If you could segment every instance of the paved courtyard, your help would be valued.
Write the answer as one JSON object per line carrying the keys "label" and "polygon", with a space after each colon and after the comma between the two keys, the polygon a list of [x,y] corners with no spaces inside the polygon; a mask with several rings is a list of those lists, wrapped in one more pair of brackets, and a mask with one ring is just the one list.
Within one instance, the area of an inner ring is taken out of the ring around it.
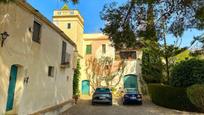
{"label": "paved courtyard", "polygon": [[141,105],[131,105],[125,106],[121,105],[121,102],[119,101],[114,100],[112,106],[108,105],[98,105],[92,106],[91,103],[91,99],[89,98],[82,98],[77,105],[75,105],[71,108],[62,114],[65,115],[203,115],[203,114],[187,112],[180,111],[166,108],[161,107],[154,104],[149,101],[144,101],[144,104],[140,106]]}

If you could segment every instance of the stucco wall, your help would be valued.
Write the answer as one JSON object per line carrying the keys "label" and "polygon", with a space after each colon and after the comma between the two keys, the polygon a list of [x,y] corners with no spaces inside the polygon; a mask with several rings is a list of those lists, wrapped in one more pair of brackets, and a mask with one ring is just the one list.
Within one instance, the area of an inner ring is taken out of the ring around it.
{"label": "stucco wall", "polygon": [[[109,39],[105,38],[98,38],[96,37],[101,37],[100,36],[100,34],[99,35],[99,36],[94,36],[93,34],[92,38],[90,35],[91,38],[86,38],[86,36],[82,39],[84,40],[83,53],[84,56],[82,57],[86,58],[92,56],[96,58],[101,58],[102,56],[106,56],[110,57],[114,59],[115,57],[115,51],[114,47],[111,46],[111,41],[110,43]],[[86,45],[92,45],[92,53],[87,55],[86,52]],[[105,44],[106,46],[106,53],[102,53],[102,45]],[[101,36],[102,37],[107,37],[103,35],[104,36]]]}
{"label": "stucco wall", "polygon": [[[7,31],[10,35],[6,41],[4,47],[0,47],[0,114],[5,113],[7,99],[9,80],[10,68],[13,64],[17,65],[19,70],[18,72],[16,86],[15,90],[14,105],[14,110],[20,115],[25,115],[41,109],[48,106],[52,106],[65,101],[72,99],[72,90],[73,64],[71,64],[70,68],[60,68],[61,59],[62,41],[66,41],[67,43],[67,49],[71,56],[71,60],[72,60],[74,53],[75,48],[70,44],[56,32],[52,28],[48,26],[42,21],[36,17],[28,11],[20,7],[15,4],[4,5],[0,4],[0,32]],[[32,41],[32,32],[29,31],[29,28],[33,28],[33,21],[35,20],[42,24],[41,35],[41,39],[40,44]],[[54,77],[48,77],[48,66],[54,66],[55,70]],[[23,82],[25,77],[29,77],[29,82],[26,84]]]}
{"label": "stucco wall", "polygon": [[[77,49],[80,55],[82,56],[83,48],[82,50],[83,42],[84,25],[84,21],[80,14],[78,10],[55,10],[54,13],[53,19],[53,23],[57,26],[68,36],[75,42],[76,45],[77,43]],[[67,24],[69,23],[71,24],[71,28],[69,29],[67,28]]]}

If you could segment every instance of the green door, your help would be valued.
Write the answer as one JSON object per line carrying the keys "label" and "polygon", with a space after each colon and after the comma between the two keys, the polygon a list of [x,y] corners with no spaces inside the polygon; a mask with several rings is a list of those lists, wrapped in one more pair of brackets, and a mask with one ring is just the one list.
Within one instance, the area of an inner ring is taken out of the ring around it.
{"label": "green door", "polygon": [[7,102],[6,111],[12,110],[13,108],[14,96],[16,83],[17,75],[18,67],[16,65],[12,65],[11,68],[10,73],[10,77],[9,84],[8,93]]}
{"label": "green door", "polygon": [[133,74],[128,74],[130,75],[125,75],[123,81],[124,79],[124,88],[136,88],[137,89],[138,88],[137,77],[137,76]]}
{"label": "green door", "polygon": [[83,80],[82,83],[82,95],[89,95],[90,89],[90,84],[89,80]]}

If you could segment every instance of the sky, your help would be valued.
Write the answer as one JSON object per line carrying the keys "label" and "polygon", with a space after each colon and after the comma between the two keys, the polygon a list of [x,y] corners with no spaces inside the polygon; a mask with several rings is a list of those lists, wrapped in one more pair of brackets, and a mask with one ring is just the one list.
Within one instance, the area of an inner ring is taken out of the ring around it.
{"label": "sky", "polygon": [[[100,19],[100,13],[102,10],[104,5],[112,2],[116,1],[120,4],[122,4],[128,1],[129,0],[79,0],[79,3],[76,5],[74,5],[70,2],[68,5],[70,9],[78,9],[83,17],[84,19],[84,32],[87,33],[97,33],[101,32],[100,29],[104,27],[104,21]],[[51,21],[52,21],[53,11],[57,9],[59,9],[65,4],[59,0],[27,0],[31,5],[46,17]],[[187,30],[183,35],[182,38],[179,38],[181,42],[181,47],[189,46],[194,36],[201,35],[199,34],[204,33],[204,31],[191,30]],[[171,35],[168,35],[167,37],[167,41],[170,45],[172,43],[177,39]]]}

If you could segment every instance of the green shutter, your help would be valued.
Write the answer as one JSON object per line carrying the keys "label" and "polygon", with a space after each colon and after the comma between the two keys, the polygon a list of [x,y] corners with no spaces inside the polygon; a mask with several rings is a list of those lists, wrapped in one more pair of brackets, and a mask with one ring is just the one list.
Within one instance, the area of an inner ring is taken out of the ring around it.
{"label": "green shutter", "polygon": [[61,64],[64,64],[66,61],[66,49],[67,45],[66,42],[62,41],[62,53],[61,60]]}
{"label": "green shutter", "polygon": [[92,52],[92,46],[90,45],[86,45],[86,54],[91,54]]}
{"label": "green shutter", "polygon": [[40,43],[40,38],[41,26],[38,22],[34,21],[33,27],[33,31],[32,40],[36,42]]}
{"label": "green shutter", "polygon": [[102,53],[105,54],[106,52],[106,44],[102,44]]}

